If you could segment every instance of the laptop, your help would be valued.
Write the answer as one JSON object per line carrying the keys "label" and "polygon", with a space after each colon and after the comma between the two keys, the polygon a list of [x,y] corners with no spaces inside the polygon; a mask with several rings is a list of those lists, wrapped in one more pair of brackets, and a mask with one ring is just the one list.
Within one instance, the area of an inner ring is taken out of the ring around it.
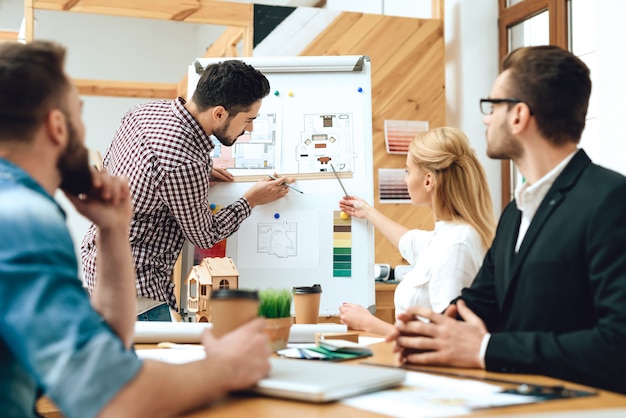
{"label": "laptop", "polygon": [[267,377],[259,381],[251,391],[260,394],[275,397],[319,403],[334,401],[348,397],[393,387],[402,384],[407,374],[404,370],[386,367],[346,364],[341,364],[319,360],[304,360],[271,358],[271,370]]}

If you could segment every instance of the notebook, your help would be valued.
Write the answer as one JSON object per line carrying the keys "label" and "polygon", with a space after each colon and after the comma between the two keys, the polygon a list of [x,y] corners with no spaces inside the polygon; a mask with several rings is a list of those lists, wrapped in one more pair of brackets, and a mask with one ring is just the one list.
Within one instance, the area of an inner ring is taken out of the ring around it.
{"label": "notebook", "polygon": [[399,385],[405,380],[406,373],[404,370],[385,367],[330,363],[319,361],[271,358],[271,370],[268,376],[257,383],[252,392],[269,396],[313,402],[328,402],[356,395],[375,391]]}

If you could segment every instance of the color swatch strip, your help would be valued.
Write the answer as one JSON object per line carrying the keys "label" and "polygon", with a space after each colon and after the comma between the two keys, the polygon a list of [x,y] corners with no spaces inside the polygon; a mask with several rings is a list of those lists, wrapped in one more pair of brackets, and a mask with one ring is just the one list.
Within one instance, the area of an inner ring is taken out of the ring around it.
{"label": "color swatch strip", "polygon": [[352,241],[351,222],[351,218],[343,219],[340,217],[341,211],[333,211],[333,277],[351,277]]}

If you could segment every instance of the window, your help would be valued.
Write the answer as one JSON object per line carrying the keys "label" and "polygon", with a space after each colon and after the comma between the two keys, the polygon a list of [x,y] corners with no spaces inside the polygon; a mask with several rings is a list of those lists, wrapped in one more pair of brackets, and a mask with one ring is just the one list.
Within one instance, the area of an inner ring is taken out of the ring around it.
{"label": "window", "polygon": [[189,286],[188,284],[189,290],[189,296],[190,298],[195,299],[197,298],[197,290],[198,282],[197,280],[192,278],[192,279],[189,280]]}
{"label": "window", "polygon": [[[499,0],[499,40],[500,62],[510,51],[523,46],[530,46],[550,44],[566,48],[570,47],[568,29],[570,19],[568,13],[570,9],[570,2],[583,1],[593,2],[596,0]],[[508,160],[502,160],[502,209],[513,199],[515,187],[520,178],[513,164]]]}

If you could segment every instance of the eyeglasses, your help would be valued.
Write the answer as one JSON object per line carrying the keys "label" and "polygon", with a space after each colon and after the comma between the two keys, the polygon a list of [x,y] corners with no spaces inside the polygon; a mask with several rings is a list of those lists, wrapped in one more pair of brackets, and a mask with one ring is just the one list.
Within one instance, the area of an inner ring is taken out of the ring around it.
{"label": "eyeglasses", "polygon": [[528,106],[531,116],[533,112],[529,105],[525,102],[521,100],[512,98],[492,99],[482,98],[484,99],[480,99],[480,109],[482,114],[487,115],[491,115],[493,112],[493,105],[503,103],[515,104],[520,103],[524,103]]}

